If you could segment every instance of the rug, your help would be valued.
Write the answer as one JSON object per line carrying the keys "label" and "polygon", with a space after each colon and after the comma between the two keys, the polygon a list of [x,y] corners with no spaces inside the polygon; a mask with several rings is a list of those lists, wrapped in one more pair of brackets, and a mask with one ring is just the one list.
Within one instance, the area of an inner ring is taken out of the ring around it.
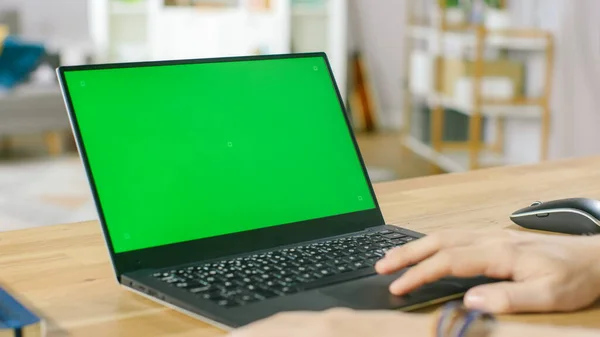
{"label": "rug", "polygon": [[21,229],[56,224],[76,222],[97,219],[97,214],[92,199],[83,167],[76,155],[53,158],[0,160],[0,231]]}

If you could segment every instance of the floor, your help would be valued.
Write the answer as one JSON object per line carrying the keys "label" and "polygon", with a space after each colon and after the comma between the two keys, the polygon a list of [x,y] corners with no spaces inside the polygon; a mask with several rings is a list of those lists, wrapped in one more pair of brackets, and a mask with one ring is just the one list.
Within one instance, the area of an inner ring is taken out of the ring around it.
{"label": "floor", "polygon": [[[77,155],[73,149],[58,157],[51,158],[42,151],[43,147],[38,147],[35,139],[29,139],[25,142],[16,143],[16,150],[9,154],[0,155],[0,231],[13,230],[53,224],[91,220],[97,217],[83,168]],[[408,178],[433,174],[433,168],[427,162],[407,151],[401,148],[397,134],[393,133],[384,134],[359,134],[356,138],[373,182]]]}
{"label": "floor", "polygon": [[[361,134],[357,134],[357,141],[366,165],[370,168],[382,168],[393,173],[394,177],[392,180],[399,179],[405,179],[436,174],[436,170],[429,162],[414,154],[402,146],[399,134],[396,132],[385,132],[387,133]],[[376,180],[380,180],[376,177],[372,176]]]}

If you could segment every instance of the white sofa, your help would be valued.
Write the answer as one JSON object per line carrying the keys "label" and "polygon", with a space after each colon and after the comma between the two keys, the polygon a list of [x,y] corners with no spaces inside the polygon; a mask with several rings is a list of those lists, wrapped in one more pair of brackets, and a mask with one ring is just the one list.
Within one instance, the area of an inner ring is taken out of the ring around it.
{"label": "white sofa", "polygon": [[13,91],[0,93],[0,140],[7,139],[11,136],[30,134],[44,134],[48,151],[53,155],[59,154],[62,150],[62,134],[69,130],[70,126],[60,90],[57,84],[50,84],[46,85],[24,85],[19,87]]}

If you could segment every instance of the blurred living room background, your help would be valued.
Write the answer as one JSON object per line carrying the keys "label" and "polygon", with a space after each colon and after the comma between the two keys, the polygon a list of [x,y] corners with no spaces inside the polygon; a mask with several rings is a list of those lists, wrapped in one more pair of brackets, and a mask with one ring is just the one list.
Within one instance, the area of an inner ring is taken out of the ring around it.
{"label": "blurred living room background", "polygon": [[96,214],[84,171],[77,153],[54,70],[58,65],[326,51],[373,183],[439,174],[457,173],[489,167],[535,163],[540,161],[600,153],[600,134],[595,130],[600,121],[597,109],[600,98],[600,0],[233,0],[0,0],[0,231],[95,219]]}

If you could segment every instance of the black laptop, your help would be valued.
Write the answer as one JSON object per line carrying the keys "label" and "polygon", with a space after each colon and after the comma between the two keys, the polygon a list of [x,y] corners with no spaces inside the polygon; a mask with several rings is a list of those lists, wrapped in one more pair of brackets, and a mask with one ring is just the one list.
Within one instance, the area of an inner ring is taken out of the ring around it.
{"label": "black laptop", "polygon": [[322,310],[334,307],[408,310],[462,296],[469,287],[490,281],[484,278],[457,279],[447,278],[400,297],[390,295],[388,285],[400,275],[376,276],[373,265],[388,250],[419,238],[422,234],[385,224],[326,56],[322,53],[297,54],[59,67],[57,71],[78,148],[88,176],[117,280],[127,289],[221,327],[235,328],[282,311]]}

